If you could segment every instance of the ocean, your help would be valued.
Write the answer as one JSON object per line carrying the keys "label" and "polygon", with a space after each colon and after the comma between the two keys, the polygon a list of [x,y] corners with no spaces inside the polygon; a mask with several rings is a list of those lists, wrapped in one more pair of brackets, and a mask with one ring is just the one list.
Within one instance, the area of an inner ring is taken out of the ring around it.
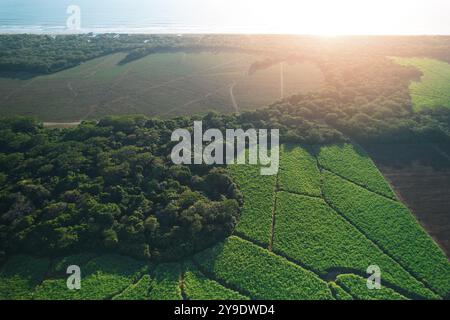
{"label": "ocean", "polygon": [[[0,33],[45,33],[50,34],[88,32],[101,33],[107,32],[118,33],[241,33],[264,32],[264,26],[253,23],[243,13],[242,7],[236,6],[237,2],[218,0],[99,0],[0,0]],[[67,21],[74,12],[68,13],[68,8],[72,5],[79,7],[80,29],[67,28]],[[266,28],[268,32],[271,28]]]}

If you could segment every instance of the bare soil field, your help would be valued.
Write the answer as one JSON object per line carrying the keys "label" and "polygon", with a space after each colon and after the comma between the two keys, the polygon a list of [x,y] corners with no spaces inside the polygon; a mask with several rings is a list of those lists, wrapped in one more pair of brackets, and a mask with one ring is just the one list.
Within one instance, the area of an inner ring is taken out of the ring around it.
{"label": "bare soil field", "polygon": [[402,145],[368,145],[364,146],[383,174],[393,187],[397,195],[412,211],[422,225],[437,242],[450,258],[450,167],[449,146],[430,144],[404,144]]}

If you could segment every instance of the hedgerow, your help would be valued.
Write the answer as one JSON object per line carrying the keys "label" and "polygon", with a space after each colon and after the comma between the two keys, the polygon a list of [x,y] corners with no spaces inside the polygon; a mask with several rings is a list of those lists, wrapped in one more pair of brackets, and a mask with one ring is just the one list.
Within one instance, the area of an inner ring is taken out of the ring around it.
{"label": "hedgerow", "polygon": [[299,261],[322,276],[326,276],[328,272],[338,270],[356,270],[361,274],[365,274],[368,266],[376,264],[383,270],[383,277],[386,281],[404,289],[414,295],[429,298],[438,298],[394,261],[387,256],[369,240],[365,237],[343,218],[326,204],[323,200],[279,191],[277,195],[277,206],[275,230],[274,250]]}
{"label": "hedgerow", "polygon": [[182,298],[180,284],[181,271],[181,267],[179,264],[171,263],[166,263],[157,265],[151,274],[152,280],[152,284],[149,296],[150,300],[181,300]]}
{"label": "hedgerow", "polygon": [[450,265],[444,253],[418,223],[407,208],[399,202],[387,199],[343,179],[329,172],[324,172],[324,182],[323,191],[328,202],[339,211],[354,225],[386,252],[393,257],[404,267],[417,278],[425,283],[443,297],[450,293]]}
{"label": "hedgerow", "polygon": [[254,299],[332,299],[332,295],[326,283],[312,273],[274,254],[247,241],[231,235],[223,244],[219,244],[212,248],[198,254],[194,257],[197,264],[199,264],[202,270],[233,287],[241,289],[241,292],[246,292]]}
{"label": "hedgerow", "polygon": [[49,260],[23,255],[16,255],[18,256],[11,257],[4,265],[0,273],[0,300],[8,300],[31,299],[33,290],[43,279],[50,265]]}
{"label": "hedgerow", "polygon": [[340,286],[344,288],[356,299],[361,300],[407,300],[407,298],[398,293],[391,289],[382,285],[380,289],[368,289],[367,284],[367,280],[359,276],[351,274],[345,274],[337,276],[336,283]]}
{"label": "hedgerow", "polygon": [[233,177],[240,188],[244,196],[244,202],[240,218],[235,230],[239,233],[241,233],[250,238],[262,243],[268,243],[269,241],[272,222],[272,212],[276,179],[276,176],[264,176],[260,175],[260,170],[259,166],[253,165],[230,165],[229,167]]}
{"label": "hedgerow", "polygon": [[230,289],[224,287],[217,282],[213,280],[209,279],[202,274],[193,264],[190,263],[186,265],[184,276],[184,292],[188,300],[248,300],[249,298],[240,294],[237,292]]}
{"label": "hedgerow", "polygon": [[348,144],[337,144],[333,145],[330,145],[318,147],[317,155],[320,166],[361,185],[371,190],[382,194],[391,198],[395,198],[393,191],[368,155],[359,146]]}
{"label": "hedgerow", "polygon": [[280,162],[279,185],[282,190],[303,194],[315,196],[320,196],[321,193],[320,188],[320,176],[315,157],[311,154],[309,150],[300,146],[287,144],[288,145],[282,145],[281,151]]}

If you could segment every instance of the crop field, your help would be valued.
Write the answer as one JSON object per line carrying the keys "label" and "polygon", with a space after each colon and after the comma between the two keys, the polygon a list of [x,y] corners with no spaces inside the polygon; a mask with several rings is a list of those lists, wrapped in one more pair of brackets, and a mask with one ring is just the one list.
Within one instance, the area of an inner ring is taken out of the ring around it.
{"label": "crop field", "polygon": [[450,107],[450,64],[445,62],[428,58],[394,58],[394,61],[402,65],[415,67],[420,70],[423,74],[419,82],[415,81],[411,83],[409,88],[412,99],[414,111],[418,111],[424,108],[445,107]]}
{"label": "crop field", "polygon": [[223,286],[217,282],[208,278],[199,271],[192,263],[188,263],[185,269],[183,279],[183,286],[185,294],[187,299],[192,300],[248,300],[249,298],[231,289],[227,288]]}
{"label": "crop field", "polygon": [[447,153],[445,145],[414,143],[400,145],[374,144],[364,146],[383,174],[389,181],[403,201],[411,210],[430,235],[440,244],[449,257],[450,255],[450,216],[447,211],[450,206],[450,158]]}
{"label": "crop field", "polygon": [[318,161],[321,167],[370,190],[391,198],[394,198],[394,194],[391,188],[373,162],[370,158],[361,148],[354,145],[346,144],[340,145],[325,146],[318,148],[317,155]]}
{"label": "crop field", "polygon": [[336,280],[336,284],[337,284],[349,292],[351,296],[358,300],[406,300],[408,299],[401,295],[387,287],[383,287],[379,290],[367,290],[366,279],[355,275],[349,274],[343,274],[338,276]]}
{"label": "crop field", "polygon": [[348,222],[326,204],[323,200],[306,197],[288,193],[278,193],[274,248],[275,253],[279,251],[284,255],[301,262],[321,276],[326,278],[330,273],[345,270],[351,270],[359,274],[364,274],[367,268],[374,260],[383,271],[383,278],[385,282],[408,291],[413,295],[424,297],[433,297],[432,293],[410,275],[394,261],[387,256],[374,244],[360,233]]}
{"label": "crop field", "polygon": [[225,282],[230,286],[236,288],[240,288],[241,292],[255,299],[331,299],[332,297],[326,283],[313,273],[245,240],[235,237],[231,237],[224,243],[197,255],[194,259],[204,271]]}
{"label": "crop field", "polygon": [[275,199],[275,192],[276,176],[263,176],[259,174],[259,169],[257,166],[245,165],[231,165],[230,168],[244,195],[244,205],[242,211],[240,220],[236,228],[236,232],[261,243],[268,244],[270,241],[273,216],[273,207]]}
{"label": "crop field", "polygon": [[402,203],[382,197],[343,179],[329,172],[325,172],[324,194],[328,202],[357,228],[387,253],[393,257],[403,266],[419,279],[427,284],[439,294],[447,295],[450,285],[450,272],[449,263],[444,253],[418,223],[410,212]]}
{"label": "crop field", "polygon": [[320,177],[319,170],[317,166],[317,162],[312,152],[304,148],[298,146],[288,145],[283,145],[282,156],[280,160],[280,167],[279,184],[280,189],[295,193],[313,196],[320,196],[321,191],[320,188]]}
{"label": "crop field", "polygon": [[[450,292],[450,263],[442,250],[426,232],[407,208],[395,196],[390,186],[361,147],[349,144],[326,146],[283,145],[281,149],[281,168],[276,176],[261,176],[259,166],[231,165],[229,170],[244,194],[244,206],[234,234],[223,241],[178,263],[151,265],[125,257],[110,255],[97,256],[88,254],[50,260],[21,256],[12,257],[1,268],[0,299],[14,298],[53,299],[139,299],[170,300],[190,299],[328,299],[332,300],[375,299],[403,300],[408,299],[448,299]],[[65,267],[69,264],[80,264],[82,273],[82,290],[71,292],[65,286]],[[378,265],[381,271],[381,290],[367,288],[367,268],[371,265]],[[41,266],[30,271],[30,264]]]}
{"label": "crop field", "polygon": [[46,122],[74,122],[87,119],[97,119],[104,115],[141,114],[152,116],[170,117],[180,115],[189,115],[214,110],[226,113],[258,108],[295,93],[314,91],[322,88],[323,76],[318,67],[311,63],[285,64],[277,64],[249,74],[251,64],[262,59],[262,56],[239,53],[179,53],[154,54],[126,64],[119,64],[126,54],[119,53],[97,58],[84,63],[79,66],[56,73],[27,78],[22,75],[13,76],[0,74],[0,115],[10,115],[15,114],[35,116]]}

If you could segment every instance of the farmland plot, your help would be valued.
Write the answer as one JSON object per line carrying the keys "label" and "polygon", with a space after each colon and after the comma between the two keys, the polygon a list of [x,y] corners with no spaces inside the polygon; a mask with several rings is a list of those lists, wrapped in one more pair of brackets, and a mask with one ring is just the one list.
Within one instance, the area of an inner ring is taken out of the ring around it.
{"label": "farmland plot", "polygon": [[64,299],[87,300],[99,300],[110,299],[121,293],[129,286],[138,281],[143,273],[147,271],[145,264],[137,261],[130,258],[116,255],[105,255],[94,258],[85,264],[80,266],[82,274],[81,290],[68,290],[66,283],[67,275],[57,278],[46,279],[40,286],[36,288],[33,298],[43,300],[60,300]]}
{"label": "farmland plot", "polygon": [[283,145],[281,150],[282,154],[280,161],[280,174],[279,179],[280,189],[296,193],[314,196],[320,196],[320,176],[315,157],[310,152],[308,148],[292,145]]}
{"label": "farmland plot", "polygon": [[408,299],[391,289],[383,286],[379,289],[372,289],[368,290],[367,285],[367,279],[363,278],[359,276],[348,274],[338,275],[336,282],[337,284],[349,292],[355,299],[362,300],[406,300]]}
{"label": "farmland plot", "polygon": [[412,100],[414,112],[425,108],[444,107],[450,107],[450,64],[442,61],[426,58],[394,58],[394,61],[402,65],[415,67],[421,71],[423,75],[419,81],[413,81],[410,85],[409,89]]}
{"label": "farmland plot", "polygon": [[437,293],[444,297],[450,293],[450,265],[444,253],[418,223],[407,208],[398,201],[391,200],[364,189],[329,172],[324,172],[324,191],[325,197],[333,207],[340,211],[350,222],[378,245],[387,253],[398,261],[402,266],[419,279],[425,283]]}
{"label": "farmland plot", "polygon": [[29,115],[48,122],[71,122],[89,119],[98,119],[106,115],[143,114],[150,116],[172,117],[182,115],[190,115],[213,110],[226,113],[259,108],[280,99],[282,95],[287,96],[300,92],[308,92],[320,89],[323,83],[323,74],[315,64],[305,62],[284,66],[281,77],[279,64],[249,74],[250,65],[264,57],[237,52],[228,52],[214,53],[210,52],[192,53],[177,52],[179,53],[156,53],[126,64],[119,64],[126,54],[122,53],[113,54],[88,61],[78,66],[49,75],[42,75],[27,79],[14,79],[0,76],[0,115]]}
{"label": "farmland plot", "polygon": [[283,258],[273,254],[268,251],[242,239],[232,236],[223,243],[213,248],[196,255],[195,260],[203,270],[231,286],[237,288],[251,297],[255,299],[332,299],[332,295],[326,283],[312,273],[290,262]]}
{"label": "farmland plot", "polygon": [[373,162],[367,154],[359,146],[348,144],[342,144],[338,145],[330,145],[318,147],[317,157],[320,166],[334,173],[365,187],[370,190],[381,194],[391,198],[395,198],[393,191]]}
{"label": "farmland plot", "polygon": [[23,255],[10,258],[3,267],[0,273],[0,300],[11,300],[30,299],[32,296],[33,289],[43,280],[50,265],[49,261],[46,259],[39,259]]}
{"label": "farmland plot", "polygon": [[182,295],[180,286],[181,272],[181,265],[174,263],[168,264],[161,264],[157,265],[151,274],[152,280],[152,284],[149,296],[151,300],[182,300]]}
{"label": "farmland plot", "polygon": [[258,166],[252,165],[231,165],[230,168],[233,177],[243,193],[244,197],[244,205],[242,210],[240,219],[236,227],[236,232],[243,234],[252,239],[264,244],[269,244],[272,223],[273,207],[275,198],[276,176],[264,176],[260,175],[260,170]]}
{"label": "farmland plot", "polygon": [[324,277],[331,271],[351,270],[359,274],[366,274],[366,270],[369,265],[376,264],[383,270],[383,278],[386,282],[408,291],[412,296],[436,298],[434,294],[427,289],[394,261],[388,257],[349,223],[331,208],[322,200],[279,191],[277,202],[276,222],[274,246],[275,253],[279,251],[291,258],[304,264],[309,268]]}
{"label": "farmland plot", "polygon": [[221,285],[217,282],[206,277],[191,263],[188,263],[184,272],[183,287],[186,298],[190,300],[248,300],[249,298],[238,293]]}

